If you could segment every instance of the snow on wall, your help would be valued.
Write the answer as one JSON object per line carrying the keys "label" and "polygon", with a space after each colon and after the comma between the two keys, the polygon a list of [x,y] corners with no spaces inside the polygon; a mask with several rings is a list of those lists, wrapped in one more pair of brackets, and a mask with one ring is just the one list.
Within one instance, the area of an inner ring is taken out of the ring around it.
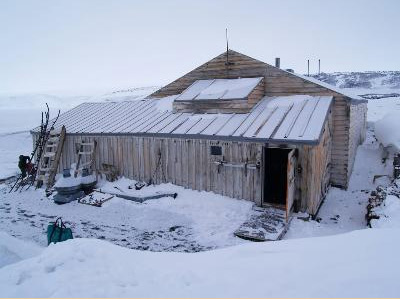
{"label": "snow on wall", "polygon": [[348,172],[348,177],[350,177],[352,171],[356,153],[358,145],[365,141],[366,131],[367,119],[366,121],[367,113],[367,103],[364,103],[356,105],[350,105],[350,118],[349,139]]}

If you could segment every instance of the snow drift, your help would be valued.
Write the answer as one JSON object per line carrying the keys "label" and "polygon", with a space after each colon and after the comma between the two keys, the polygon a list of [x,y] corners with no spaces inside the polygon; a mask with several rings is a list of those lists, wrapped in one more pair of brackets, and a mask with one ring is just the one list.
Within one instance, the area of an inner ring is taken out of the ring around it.
{"label": "snow drift", "polygon": [[5,297],[94,297],[171,297],[272,297],[276,296],[293,297],[397,297],[400,293],[397,276],[400,263],[400,229],[369,229],[336,236],[265,243],[254,243],[218,250],[193,254],[173,253],[155,253],[131,250],[103,241],[91,239],[76,239],[53,245],[47,248],[38,256],[4,267],[0,271],[0,296]]}
{"label": "snow drift", "polygon": [[392,147],[396,152],[400,151],[400,111],[395,111],[388,114],[381,119],[375,122],[375,134],[380,143],[385,147]]}
{"label": "snow drift", "polygon": [[42,248],[32,243],[25,242],[11,236],[3,232],[0,232],[0,268],[9,264],[11,264],[27,258],[29,258],[39,254]]}

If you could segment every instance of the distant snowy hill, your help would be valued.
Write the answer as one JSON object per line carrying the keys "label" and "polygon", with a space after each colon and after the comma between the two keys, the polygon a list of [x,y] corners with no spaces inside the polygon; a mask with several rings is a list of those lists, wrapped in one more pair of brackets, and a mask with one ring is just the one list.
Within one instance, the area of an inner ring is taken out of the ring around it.
{"label": "distant snowy hill", "polygon": [[106,93],[90,93],[83,95],[75,94],[77,95],[65,95],[57,93],[53,94],[36,93],[28,94],[0,95],[0,109],[15,109],[38,108],[43,109],[47,102],[51,108],[52,107],[59,109],[69,109],[83,102],[119,101],[125,101],[142,99],[153,92],[157,90],[160,86],[152,86],[148,87],[142,87],[111,91]]}
{"label": "distant snowy hill", "polygon": [[367,99],[374,99],[388,97],[400,97],[400,71],[368,71],[366,72],[345,72],[323,73],[319,75],[313,75],[311,76],[322,81],[341,88],[355,90],[361,96]]}

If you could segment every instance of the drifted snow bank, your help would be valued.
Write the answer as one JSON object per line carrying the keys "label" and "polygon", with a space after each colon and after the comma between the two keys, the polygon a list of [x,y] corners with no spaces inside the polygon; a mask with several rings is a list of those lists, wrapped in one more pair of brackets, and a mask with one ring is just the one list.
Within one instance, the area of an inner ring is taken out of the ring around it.
{"label": "drifted snow bank", "polygon": [[369,226],[373,228],[400,228],[400,179],[396,179],[388,186],[384,187],[378,186],[376,190],[371,193],[371,197],[369,201],[367,218],[369,218]]}
{"label": "drifted snow bank", "polygon": [[218,250],[192,254],[174,253],[155,253],[130,250],[104,241],[89,239],[76,239],[53,245],[45,249],[40,255],[0,269],[0,296],[6,297],[151,297],[311,297],[397,297],[400,293],[397,276],[400,265],[400,229],[370,229],[327,237],[260,243],[254,243]]}
{"label": "drifted snow bank", "polygon": [[375,134],[380,143],[385,147],[392,147],[396,152],[400,151],[400,111],[395,111],[388,114],[381,119],[375,122]]}
{"label": "drifted snow bank", "polygon": [[377,219],[372,219],[370,223],[372,227],[377,228],[400,228],[400,199],[393,195],[387,195],[383,203],[374,210],[375,214],[380,217]]}
{"label": "drifted snow bank", "polygon": [[17,262],[23,259],[29,258],[39,254],[41,252],[41,248],[35,244],[22,241],[10,236],[4,232],[0,232],[0,268],[9,264]]}

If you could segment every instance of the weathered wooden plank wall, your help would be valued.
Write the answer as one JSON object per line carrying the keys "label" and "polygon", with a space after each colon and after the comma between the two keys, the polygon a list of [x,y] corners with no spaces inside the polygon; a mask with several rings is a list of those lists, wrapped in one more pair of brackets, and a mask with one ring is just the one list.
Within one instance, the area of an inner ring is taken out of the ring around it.
{"label": "weathered wooden plank wall", "polygon": [[[261,152],[262,144],[188,139],[182,139],[124,136],[84,136],[67,134],[59,168],[60,173],[63,168],[69,168],[77,159],[76,148],[75,144],[83,140],[89,142],[95,139],[97,143],[97,168],[100,169],[102,163],[115,165],[122,176],[148,182],[152,179],[156,184],[169,182],[196,190],[203,190],[210,191],[236,198],[255,201],[260,199],[260,188],[255,188],[255,184],[260,185],[259,169],[253,167],[261,158]],[[211,156],[210,151],[210,145],[222,146],[223,156]],[[220,160],[227,162],[223,165],[217,165]],[[245,163],[250,166],[245,170]]]}
{"label": "weathered wooden plank wall", "polygon": [[[89,142],[97,140],[97,154],[96,165],[99,170],[103,162],[117,167],[121,176],[137,180],[148,182],[152,179],[155,184],[170,182],[190,189],[210,191],[233,198],[250,200],[258,205],[262,205],[262,168],[255,165],[262,165],[262,151],[264,144],[260,143],[237,142],[196,139],[183,139],[144,137],[138,137],[126,135],[116,136],[87,136],[67,134],[59,167],[59,173],[64,168],[70,168],[77,160],[77,152],[76,143],[83,141]],[[315,212],[328,186],[330,173],[329,169],[330,163],[331,140],[330,133],[331,120],[329,120],[330,126],[326,125],[321,144],[317,146],[303,145],[296,146],[299,158],[298,164],[302,170],[296,177],[296,194],[295,199],[298,209],[311,213]],[[210,146],[221,146],[223,155],[211,155]]]}
{"label": "weathered wooden plank wall", "polygon": [[330,169],[331,167],[331,159],[332,143],[331,132],[332,124],[331,117],[325,125],[321,143],[313,147],[308,146],[307,168],[306,166],[307,172],[303,175],[307,178],[303,181],[309,186],[303,188],[307,190],[306,195],[301,197],[302,199],[302,205],[301,210],[306,210],[308,214],[314,215],[317,213],[318,209],[328,190],[331,173]]}

